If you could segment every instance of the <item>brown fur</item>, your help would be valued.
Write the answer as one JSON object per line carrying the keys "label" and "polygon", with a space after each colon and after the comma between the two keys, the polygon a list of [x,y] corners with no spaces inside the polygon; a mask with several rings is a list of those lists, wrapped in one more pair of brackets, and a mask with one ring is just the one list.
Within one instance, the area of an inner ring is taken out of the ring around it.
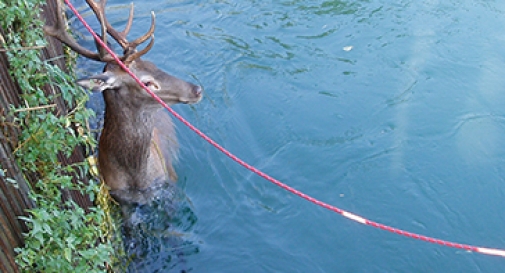
{"label": "brown fur", "polygon": [[[172,164],[176,157],[177,143],[174,126],[170,118],[161,105],[142,89],[129,75],[112,65],[108,65],[103,74],[79,80],[78,83],[97,92],[103,92],[106,105],[104,126],[99,143],[99,168],[104,181],[109,187],[112,196],[121,203],[145,203],[150,195],[143,194],[159,182],[171,180],[175,182],[177,176]],[[165,73],[149,62],[138,60],[130,68],[147,86],[169,105],[180,102],[187,103],[195,103],[201,99],[201,88]]]}

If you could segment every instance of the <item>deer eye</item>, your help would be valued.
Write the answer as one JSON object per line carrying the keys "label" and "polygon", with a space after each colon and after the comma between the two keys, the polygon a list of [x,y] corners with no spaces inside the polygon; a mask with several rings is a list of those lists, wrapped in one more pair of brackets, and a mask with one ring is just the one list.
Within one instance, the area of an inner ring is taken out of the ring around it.
{"label": "deer eye", "polygon": [[152,81],[147,81],[143,83],[146,85],[146,86],[155,90],[159,90],[160,88],[160,87],[156,82]]}

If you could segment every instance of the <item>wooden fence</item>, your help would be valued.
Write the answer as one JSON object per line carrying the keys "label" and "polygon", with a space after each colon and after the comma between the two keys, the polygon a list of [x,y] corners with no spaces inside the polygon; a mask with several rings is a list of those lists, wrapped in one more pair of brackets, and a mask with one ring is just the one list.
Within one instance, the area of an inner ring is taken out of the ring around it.
{"label": "wooden fence", "polygon": [[[28,197],[28,185],[38,180],[37,174],[27,174],[15,164],[13,153],[18,141],[19,130],[15,127],[9,125],[13,118],[8,115],[9,105],[20,106],[21,102],[19,94],[22,93],[15,79],[11,78],[8,71],[9,61],[4,51],[0,53],[0,118],[0,161],[0,165],[6,172],[6,177],[14,178],[18,184],[17,188],[0,176],[0,272],[19,272],[14,260],[15,255],[14,248],[23,245],[23,232],[27,232],[27,227],[18,217],[26,214],[25,210],[33,207],[33,203]],[[64,58],[55,58],[64,54],[61,43],[52,38],[46,38],[50,44],[42,50],[42,59],[49,60],[66,71]],[[56,0],[47,0],[41,16],[50,23],[55,22],[56,10]],[[61,154],[57,157],[63,165],[84,161],[84,151],[77,147],[69,158]],[[74,200],[82,207],[86,208],[92,205],[88,198],[75,192],[67,192],[65,196]],[[68,110],[60,95],[56,102],[58,113],[66,114]],[[48,95],[60,92],[57,87],[46,86],[43,91]],[[5,37],[4,30],[0,28],[0,34]]]}

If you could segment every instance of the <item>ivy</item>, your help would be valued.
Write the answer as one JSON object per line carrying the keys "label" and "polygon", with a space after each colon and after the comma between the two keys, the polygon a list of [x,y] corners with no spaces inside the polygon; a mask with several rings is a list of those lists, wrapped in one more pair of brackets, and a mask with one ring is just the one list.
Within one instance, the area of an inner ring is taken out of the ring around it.
{"label": "ivy", "polygon": [[[94,114],[84,106],[88,97],[85,92],[74,84],[74,77],[66,74],[56,66],[41,60],[41,49],[46,43],[42,30],[43,23],[40,19],[42,0],[8,0],[0,2],[0,22],[5,35],[1,40],[9,60],[11,77],[16,79],[22,91],[21,97],[23,102],[19,108],[11,107],[9,115],[13,117],[15,126],[22,130],[14,153],[17,163],[25,174],[37,174],[38,179],[31,188],[30,197],[35,202],[35,208],[29,210],[26,217],[20,217],[27,224],[29,231],[25,236],[25,246],[16,249],[18,265],[23,272],[105,272],[113,253],[113,248],[107,241],[103,224],[107,216],[102,209],[92,207],[88,213],[72,201],[63,202],[63,191],[76,190],[92,199],[100,195],[97,183],[73,183],[73,177],[84,179],[90,168],[86,162],[77,163],[70,166],[63,166],[58,159],[59,154],[69,157],[76,146],[95,147],[96,143],[85,127],[87,120]],[[56,95],[46,95],[43,88],[48,85],[57,86],[61,92]],[[66,113],[58,113],[56,106],[57,100],[61,100],[71,109]],[[0,175],[5,176],[0,165]],[[14,179],[7,179],[12,183]]]}

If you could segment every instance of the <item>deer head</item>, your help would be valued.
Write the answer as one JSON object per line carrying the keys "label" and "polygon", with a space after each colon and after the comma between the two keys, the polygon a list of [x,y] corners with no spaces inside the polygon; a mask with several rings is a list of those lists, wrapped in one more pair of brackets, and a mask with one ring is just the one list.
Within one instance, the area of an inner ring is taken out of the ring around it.
{"label": "deer head", "polygon": [[[78,84],[95,92],[103,92],[106,105],[104,126],[99,143],[99,166],[102,177],[111,190],[111,194],[120,202],[143,202],[142,193],[156,181],[168,179],[175,180],[176,176],[171,163],[173,158],[168,158],[158,151],[160,147],[177,146],[173,126],[169,118],[162,119],[158,111],[163,107],[147,93],[143,88],[115,63],[114,59],[97,42],[97,53],[81,46],[67,33],[65,23],[61,13],[61,2],[57,0],[59,12],[55,26],[45,26],[44,30],[47,34],[56,38],[84,57],[105,63],[104,73],[78,80]],[[114,29],[106,19],[105,14],[105,0],[98,2],[91,0],[86,1],[100,22],[102,40],[106,45],[108,34],[123,48],[123,54],[120,58],[131,71],[153,92],[169,105],[177,103],[196,103],[202,98],[202,91],[200,87],[172,76],[158,68],[153,63],[139,59],[151,49],[154,43],[155,17],[153,12],[151,26],[147,33],[130,43],[126,38],[133,21],[133,6],[132,6],[126,27],[120,32]],[[169,139],[170,143],[160,143],[160,136],[163,132],[171,134],[164,139]],[[150,39],[146,47],[139,51],[136,47]]]}
{"label": "deer head", "polygon": [[[105,14],[105,10],[106,0],[96,2],[93,0],[86,0],[86,1],[95,14],[101,25],[101,36],[105,44],[107,44],[107,34],[113,37],[116,42],[123,48],[123,54],[120,58],[130,70],[140,78],[142,82],[168,104],[181,103],[193,103],[198,102],[201,98],[201,88],[172,76],[156,67],[153,63],[141,60],[140,57],[147,53],[152,47],[154,43],[155,17],[152,12],[152,20],[150,28],[147,33],[133,41],[129,42],[126,37],[130,30],[133,22],[133,5],[131,6],[130,13],[127,24],[124,30],[120,32],[114,29],[106,19]],[[47,34],[56,38],[68,46],[77,53],[87,58],[106,63],[103,74],[98,75],[85,79],[78,80],[78,84],[94,91],[117,90],[122,90],[126,89],[138,91],[130,94],[132,99],[145,99],[145,95],[150,95],[143,91],[133,79],[117,65],[111,55],[106,52],[102,47],[97,44],[97,52],[90,51],[80,45],[68,34],[64,20],[60,13],[57,17],[56,26],[45,26],[44,30]],[[148,40],[150,40],[149,44],[141,51],[137,51],[137,47]],[[62,11],[60,1],[57,0],[58,10]]]}

